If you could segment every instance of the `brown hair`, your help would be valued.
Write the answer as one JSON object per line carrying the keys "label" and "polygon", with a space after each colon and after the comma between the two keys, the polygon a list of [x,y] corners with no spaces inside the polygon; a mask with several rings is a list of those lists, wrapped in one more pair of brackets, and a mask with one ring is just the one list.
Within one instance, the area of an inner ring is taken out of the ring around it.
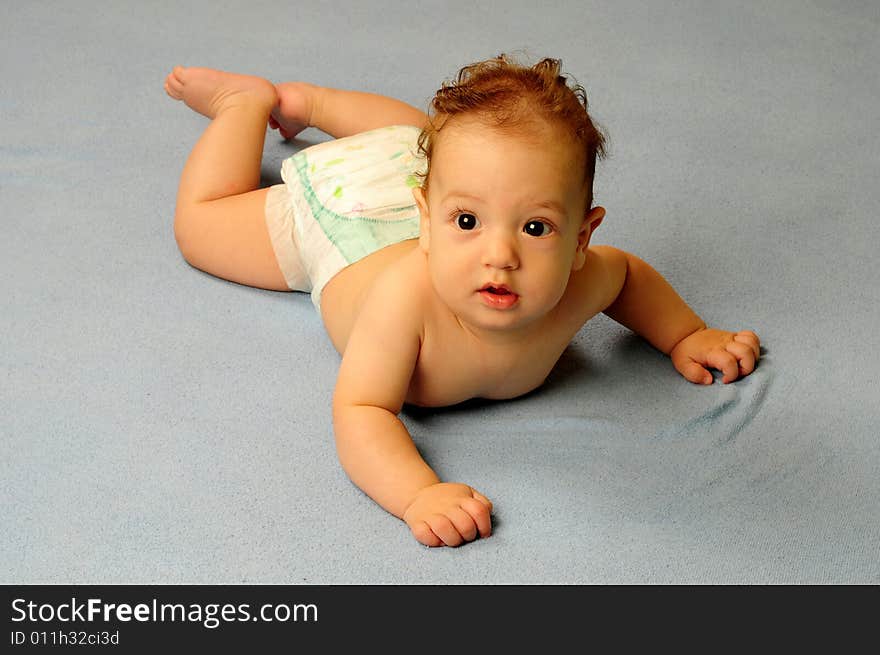
{"label": "brown hair", "polygon": [[567,77],[561,74],[561,60],[545,58],[529,68],[502,54],[497,57],[466,66],[460,70],[455,81],[443,83],[430,104],[431,115],[418,140],[419,152],[427,158],[427,169],[420,176],[427,191],[431,159],[436,136],[451,117],[466,115],[472,116],[494,128],[521,131],[534,124],[535,118],[542,118],[550,124],[564,129],[584,156],[584,181],[587,187],[587,208],[592,207],[592,188],[596,159],[606,157],[605,137],[589,115],[585,89],[577,83],[570,87]]}

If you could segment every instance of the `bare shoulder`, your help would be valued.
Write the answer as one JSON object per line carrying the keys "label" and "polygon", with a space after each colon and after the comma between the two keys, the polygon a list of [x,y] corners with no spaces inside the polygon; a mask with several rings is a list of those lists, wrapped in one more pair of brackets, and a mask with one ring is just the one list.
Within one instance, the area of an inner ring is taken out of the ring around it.
{"label": "bare shoulder", "polygon": [[625,278],[627,267],[627,256],[625,252],[617,248],[606,245],[596,245],[588,248],[587,265],[591,266],[593,271],[602,275],[603,283],[618,292]]}
{"label": "bare shoulder", "polygon": [[364,258],[345,268],[332,278],[324,288],[321,301],[321,313],[327,332],[338,352],[343,354],[355,323],[379,278],[388,272],[392,279],[405,277],[406,273],[398,273],[400,260],[405,259],[415,248],[417,240],[409,240],[388,246]]}
{"label": "bare shoulder", "polygon": [[398,320],[403,321],[408,328],[421,324],[424,318],[426,293],[430,283],[424,255],[420,250],[414,249],[387,266],[375,279],[365,298],[361,313],[365,314],[364,319],[369,322],[375,321],[386,322]]}
{"label": "bare shoulder", "polygon": [[603,311],[617,298],[626,277],[627,265],[626,252],[613,247],[604,245],[595,245],[588,248],[584,265],[581,269],[572,273],[566,295],[567,301],[585,309],[590,316]]}
{"label": "bare shoulder", "polygon": [[394,263],[376,277],[365,297],[344,350],[335,393],[335,401],[379,406],[397,413],[404,402],[420,351],[424,326],[424,304],[420,280],[426,277],[415,259],[407,255]]}

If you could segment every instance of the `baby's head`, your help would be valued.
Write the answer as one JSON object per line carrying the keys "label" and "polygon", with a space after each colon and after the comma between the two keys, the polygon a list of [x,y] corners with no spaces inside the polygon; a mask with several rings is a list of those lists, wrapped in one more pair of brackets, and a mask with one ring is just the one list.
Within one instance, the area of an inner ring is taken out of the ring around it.
{"label": "baby's head", "polygon": [[596,160],[605,156],[605,138],[589,115],[586,92],[579,84],[571,85],[561,73],[561,60],[546,58],[530,67],[519,64],[503,54],[495,58],[469,65],[460,70],[455,82],[444,83],[431,102],[431,118],[419,137],[419,148],[428,163],[422,186],[427,194],[430,182],[430,171],[436,145],[444,129],[465,118],[508,135],[536,138],[535,127],[553,127],[558,130],[556,136],[564,139],[579,156],[587,207],[592,205],[592,189]]}
{"label": "baby's head", "polygon": [[419,147],[428,160],[422,186],[413,190],[422,215],[421,246],[427,254],[434,289],[455,313],[483,329],[511,329],[524,326],[548,313],[561,300],[572,271],[582,268],[591,233],[604,217],[604,209],[592,206],[592,187],[596,159],[603,157],[605,140],[588,114],[586,94],[580,86],[569,86],[557,60],[545,59],[528,68],[501,56],[462,68],[455,82],[444,84],[432,101],[430,121],[420,136]]}

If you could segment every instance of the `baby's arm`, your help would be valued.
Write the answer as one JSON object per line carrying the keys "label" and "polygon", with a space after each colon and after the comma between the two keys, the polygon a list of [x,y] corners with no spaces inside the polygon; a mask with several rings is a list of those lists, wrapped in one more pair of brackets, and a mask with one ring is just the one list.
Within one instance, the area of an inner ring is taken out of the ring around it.
{"label": "baby's arm", "polygon": [[752,372],[760,355],[760,344],[757,335],[750,331],[730,332],[708,328],[701,318],[688,306],[661,275],[638,257],[607,246],[596,246],[590,248],[604,260],[609,276],[609,302],[604,313],[641,336],[663,353],[670,355],[674,366],[689,381],[701,384],[711,384],[713,379],[708,367],[723,371],[723,383],[729,383]]}
{"label": "baby's arm", "polygon": [[346,346],[334,394],[333,411],[337,450],[341,464],[353,482],[382,507],[408,524],[416,539],[428,546],[457,545],[491,533],[491,502],[466,484],[441,483],[435,472],[424,462],[405,427],[397,415],[402,407],[419,354],[422,323],[417,301],[410,301],[402,283],[393,283],[375,289],[362,310]]}

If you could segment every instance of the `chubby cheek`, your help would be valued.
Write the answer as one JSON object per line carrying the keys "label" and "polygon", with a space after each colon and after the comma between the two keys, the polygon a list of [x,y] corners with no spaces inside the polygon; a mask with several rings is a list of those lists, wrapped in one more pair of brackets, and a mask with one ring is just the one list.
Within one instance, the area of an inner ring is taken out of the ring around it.
{"label": "chubby cheek", "polygon": [[467,275],[467,267],[462,265],[456,258],[445,256],[432,248],[429,258],[429,271],[432,284],[437,294],[447,302],[470,291],[471,282]]}
{"label": "chubby cheek", "polygon": [[448,294],[457,291],[466,290],[470,291],[474,281],[475,268],[479,268],[478,262],[474,262],[469,248],[463,246],[463,244],[449,243],[448,238],[444,240],[444,235],[432,235],[430,244],[429,261],[429,268],[432,280],[438,289]]}
{"label": "chubby cheek", "polygon": [[569,272],[564,274],[558,269],[547,272],[537,280],[530,284],[529,292],[534,301],[547,310],[557,305],[563,296],[565,292],[569,278]]}
{"label": "chubby cheek", "polygon": [[540,271],[533,270],[533,275],[523,276],[521,288],[525,307],[529,307],[531,312],[542,314],[551,310],[559,303],[564,295],[569,279],[569,272],[564,272],[558,267],[547,267]]}

